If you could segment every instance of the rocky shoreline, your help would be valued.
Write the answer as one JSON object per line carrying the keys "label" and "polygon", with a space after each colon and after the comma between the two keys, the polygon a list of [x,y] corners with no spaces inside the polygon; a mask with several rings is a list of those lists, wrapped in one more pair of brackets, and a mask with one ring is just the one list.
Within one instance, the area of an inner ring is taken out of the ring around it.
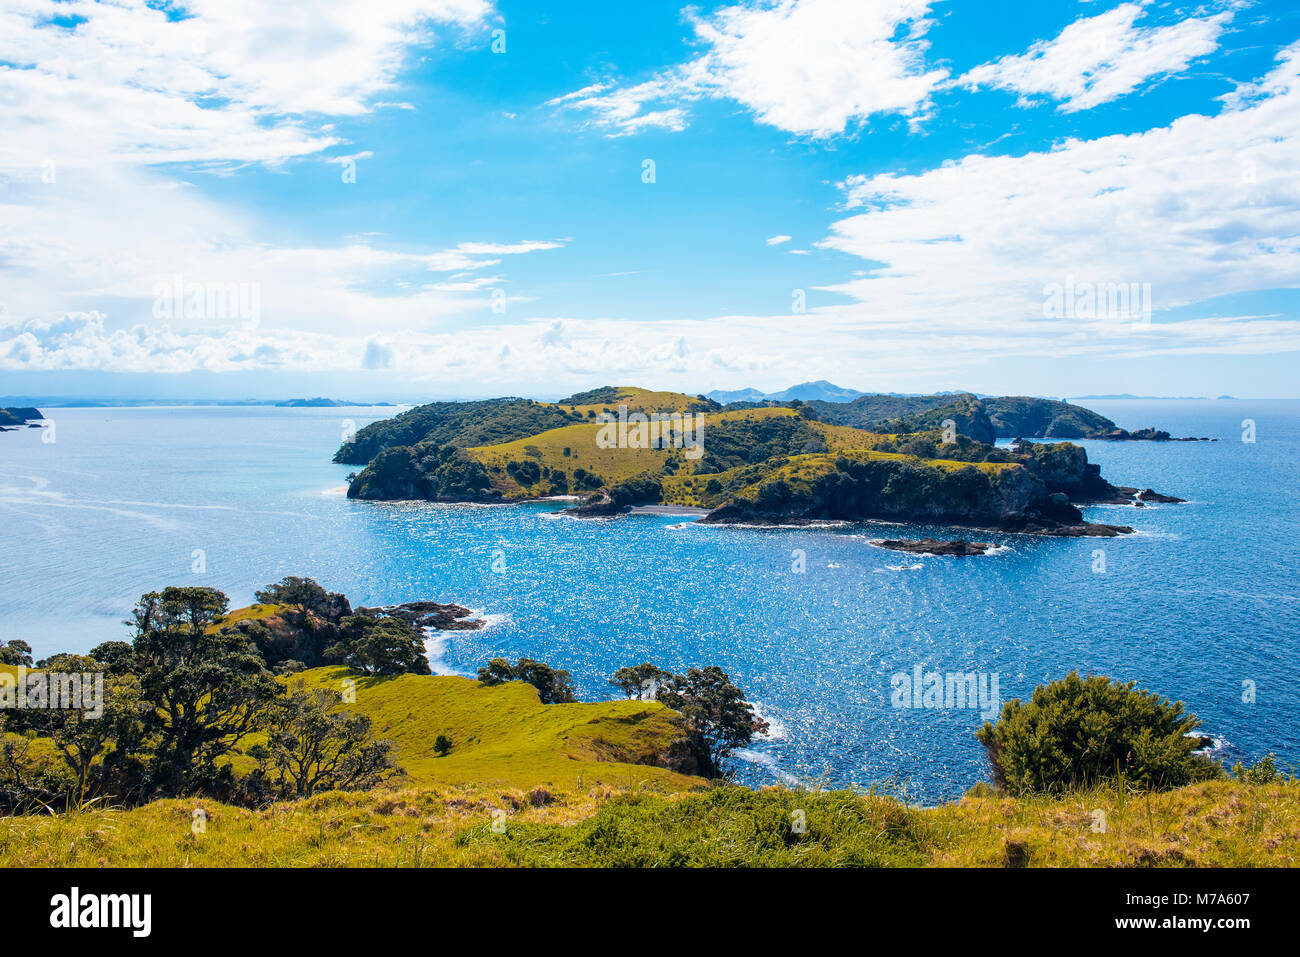
{"label": "rocky shoreline", "polygon": [[486,626],[485,620],[469,617],[475,614],[472,610],[456,604],[443,604],[431,601],[418,601],[389,606],[378,607],[369,609],[357,608],[358,614],[368,611],[399,619],[419,628],[430,628],[442,631],[465,630],[478,630]]}

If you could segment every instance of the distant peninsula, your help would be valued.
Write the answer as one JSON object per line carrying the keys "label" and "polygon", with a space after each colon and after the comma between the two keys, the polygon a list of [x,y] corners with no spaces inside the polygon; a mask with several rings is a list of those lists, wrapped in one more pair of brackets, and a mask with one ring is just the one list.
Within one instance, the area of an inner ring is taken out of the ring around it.
{"label": "distant peninsula", "polygon": [[0,431],[11,431],[25,427],[39,427],[39,422],[45,418],[38,409],[31,407],[9,407],[0,409]]}

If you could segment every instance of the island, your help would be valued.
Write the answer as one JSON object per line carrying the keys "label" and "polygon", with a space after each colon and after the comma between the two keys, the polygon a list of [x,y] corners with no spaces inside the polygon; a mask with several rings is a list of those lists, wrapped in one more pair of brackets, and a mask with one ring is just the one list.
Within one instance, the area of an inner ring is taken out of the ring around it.
{"label": "island", "polygon": [[[1008,447],[994,445],[1000,428],[1031,426],[1030,432],[1068,428],[1052,400],[980,400],[966,393],[931,396],[860,396],[848,402],[720,403],[705,396],[609,385],[551,403],[515,397],[468,402],[432,402],[362,428],[336,452],[335,462],[363,466],[348,477],[348,497],[359,500],[497,503],[566,499],[565,513],[576,518],[608,518],[650,505],[704,510],[701,524],[773,526],[852,521],[919,523],[1063,537],[1113,537],[1134,531],[1129,525],[1085,522],[1080,505],[1178,503],[1176,495],[1107,482],[1079,444],[1018,439]],[[1068,405],[1074,426],[1113,431],[1114,423],[1082,408]],[[888,416],[872,429],[845,422],[868,414],[868,400],[882,400],[871,416]]]}
{"label": "island", "polygon": [[38,409],[29,407],[9,407],[0,409],[0,431],[13,431],[25,427],[40,427],[39,423],[45,418]]}

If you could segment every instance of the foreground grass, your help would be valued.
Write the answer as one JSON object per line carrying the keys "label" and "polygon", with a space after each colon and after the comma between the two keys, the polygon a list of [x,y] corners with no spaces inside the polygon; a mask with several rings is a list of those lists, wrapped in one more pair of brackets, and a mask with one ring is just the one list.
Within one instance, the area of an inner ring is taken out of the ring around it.
{"label": "foreground grass", "polygon": [[[1255,785],[1220,780],[1159,794],[1134,794],[1108,787],[1058,798],[969,797],[937,808],[914,808],[881,794],[719,787],[703,792],[668,794],[603,787],[561,792],[449,785],[385,792],[328,794],[259,811],[172,799],[140,808],[0,819],[0,867],[78,866],[662,866],[1204,866],[1279,867],[1300,865],[1300,784]],[[192,814],[200,806],[207,816],[203,831],[193,834]]]}

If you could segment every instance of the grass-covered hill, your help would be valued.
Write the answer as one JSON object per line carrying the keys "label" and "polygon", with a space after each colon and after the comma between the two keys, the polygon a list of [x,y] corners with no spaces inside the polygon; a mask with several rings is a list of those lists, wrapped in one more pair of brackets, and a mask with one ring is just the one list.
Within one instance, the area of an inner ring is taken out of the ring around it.
{"label": "grass-covered hill", "polygon": [[[365,676],[337,666],[317,668],[278,678],[283,684],[342,691],[347,680],[356,699],[339,707],[369,717],[374,736],[392,742],[395,760],[405,773],[398,781],[407,787],[475,784],[484,788],[577,790],[597,786],[672,791],[704,787],[704,779],[693,775],[694,765],[684,752],[679,715],[658,703],[629,700],[542,705],[533,685],[518,681],[489,686],[463,677],[408,674]],[[38,737],[29,744],[42,761],[36,773],[56,772],[62,765],[53,742]],[[256,765],[247,753],[265,738],[253,733],[229,760],[237,774],[246,774]],[[450,738],[450,751],[441,756],[433,748],[439,734]],[[0,671],[14,676],[15,667],[0,664]],[[233,620],[248,619],[240,610],[231,613]],[[5,734],[5,741],[17,740],[17,735]]]}
{"label": "grass-covered hill", "polygon": [[[394,742],[396,761],[406,772],[409,785],[460,785],[472,783],[485,787],[579,790],[588,786],[638,786],[673,791],[703,786],[703,780],[659,765],[683,766],[673,758],[681,733],[676,714],[657,702],[619,701],[543,705],[534,686],[518,681],[491,686],[463,677],[415,675],[357,677],[342,667],[312,669],[284,680],[304,680],[308,687],[340,688],[345,678],[355,680],[355,704],[343,705],[369,717],[376,736]],[[450,737],[453,746],[444,757],[435,753],[434,742],[440,733]]]}
{"label": "grass-covered hill", "polygon": [[1010,396],[982,400],[982,405],[999,437],[1048,437],[1065,439],[1108,437],[1122,432],[1112,420],[1086,408],[1061,401],[1032,397]]}
{"label": "grass-covered hill", "polygon": [[[1300,865],[1300,784],[1214,781],[1159,793],[1134,793],[1115,786],[1062,795],[1019,799],[975,795],[935,808],[917,808],[887,795],[721,786],[701,793],[654,793],[622,785],[587,785],[573,790],[543,791],[496,786],[436,785],[394,791],[334,792],[256,810],[199,800],[168,799],[130,810],[97,809],[76,814],[0,818],[0,867],[212,867],[647,866],[1224,867],[1294,867]],[[196,834],[191,824],[196,807],[206,812],[206,829]],[[806,822],[802,834],[791,827],[797,819]]]}

